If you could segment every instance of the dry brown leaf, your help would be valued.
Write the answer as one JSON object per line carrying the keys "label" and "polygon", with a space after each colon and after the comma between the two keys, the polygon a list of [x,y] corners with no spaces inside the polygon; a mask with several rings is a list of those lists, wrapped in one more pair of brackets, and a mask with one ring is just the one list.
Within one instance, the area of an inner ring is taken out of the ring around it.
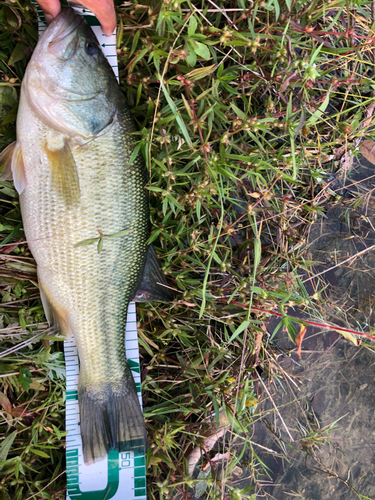
{"label": "dry brown leaf", "polygon": [[208,453],[213,447],[219,438],[221,438],[230,427],[230,424],[227,415],[220,409],[219,416],[219,426],[216,425],[216,419],[213,423],[212,428],[207,430],[203,434],[204,439],[201,446],[197,446],[189,453],[187,457],[188,467],[189,474],[192,475],[197,464],[201,457],[204,452]]}
{"label": "dry brown leaf", "polygon": [[11,413],[14,418],[22,418],[29,417],[33,415],[32,412],[28,411],[27,408],[26,408],[22,406],[18,406],[18,407],[12,409],[10,413]]}
{"label": "dry brown leaf", "polygon": [[301,359],[301,352],[302,342],[306,332],[306,328],[304,325],[300,325],[300,331],[296,338],[296,343],[298,347],[297,354],[298,352],[299,359]]}
{"label": "dry brown leaf", "polygon": [[229,459],[230,457],[230,451],[227,451],[227,452],[223,454],[217,453],[216,454],[212,459],[211,457],[211,462],[215,462]]}
{"label": "dry brown leaf", "polygon": [[365,139],[362,143],[359,148],[363,156],[369,161],[374,164],[375,164],[375,141]]}
{"label": "dry brown leaf", "polygon": [[10,402],[6,395],[4,393],[0,392],[0,403],[3,407],[4,409],[7,413],[11,413],[12,409],[11,403]]}
{"label": "dry brown leaf", "polygon": [[279,90],[280,93],[282,93],[286,90],[290,83],[290,80],[295,77],[298,73],[297,71],[296,71],[291,74],[290,73],[284,81]]}

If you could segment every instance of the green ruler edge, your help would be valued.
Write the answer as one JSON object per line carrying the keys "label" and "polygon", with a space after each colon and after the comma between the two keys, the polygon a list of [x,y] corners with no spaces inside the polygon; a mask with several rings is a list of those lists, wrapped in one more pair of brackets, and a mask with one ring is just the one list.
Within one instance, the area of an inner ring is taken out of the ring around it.
{"label": "green ruler edge", "polygon": [[[75,341],[73,337],[71,341],[64,341],[64,347],[66,366],[66,428],[68,432],[66,442],[67,500],[146,500],[146,477],[145,454],[132,451],[120,453],[112,450],[105,459],[89,466],[84,464],[82,450],[78,396],[79,359]],[[128,310],[125,340],[126,353],[136,384],[139,399],[142,407],[140,369],[135,302],[130,302]],[[83,16],[92,28],[101,46],[103,52],[111,65],[118,79],[118,68],[116,46],[116,32],[110,37],[106,37],[100,28],[100,24],[94,15],[84,7],[72,4],[75,11]],[[38,29],[39,37],[47,27],[43,12],[36,3],[38,18]]]}

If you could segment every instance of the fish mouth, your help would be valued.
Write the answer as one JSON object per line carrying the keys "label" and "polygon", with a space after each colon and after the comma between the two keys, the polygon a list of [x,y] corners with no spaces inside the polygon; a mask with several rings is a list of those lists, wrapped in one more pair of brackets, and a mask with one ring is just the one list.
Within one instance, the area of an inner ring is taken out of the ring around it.
{"label": "fish mouth", "polygon": [[69,8],[61,11],[61,12],[51,24],[48,29],[50,30],[52,37],[48,43],[48,51],[60,59],[67,60],[71,58],[75,53],[78,40],[76,34],[79,27],[83,21],[82,17],[75,13],[73,9]]}
{"label": "fish mouth", "polygon": [[66,46],[70,43],[74,46],[75,33],[78,29],[82,22],[84,22],[83,18],[71,8],[67,8],[62,10],[46,29],[42,35],[34,51],[32,58],[34,60],[37,58],[42,57],[44,52],[50,52],[56,57],[68,60],[70,52],[70,57],[74,54],[74,50],[68,50],[66,55]]}
{"label": "fish mouth", "polygon": [[53,42],[54,43],[59,41],[66,37],[76,30],[83,20],[84,19],[71,8],[67,8],[61,10],[57,17],[53,20],[44,33],[42,39],[47,38],[49,43]]}

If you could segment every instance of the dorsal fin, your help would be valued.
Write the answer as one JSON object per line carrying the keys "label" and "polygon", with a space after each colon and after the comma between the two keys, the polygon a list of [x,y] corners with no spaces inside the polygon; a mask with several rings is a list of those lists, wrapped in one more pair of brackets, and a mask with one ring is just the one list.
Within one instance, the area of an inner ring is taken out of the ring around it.
{"label": "dorsal fin", "polygon": [[164,275],[160,268],[160,266],[153,245],[149,245],[147,255],[146,262],[142,278],[135,294],[133,300],[137,302],[167,301],[171,301],[173,298]]}

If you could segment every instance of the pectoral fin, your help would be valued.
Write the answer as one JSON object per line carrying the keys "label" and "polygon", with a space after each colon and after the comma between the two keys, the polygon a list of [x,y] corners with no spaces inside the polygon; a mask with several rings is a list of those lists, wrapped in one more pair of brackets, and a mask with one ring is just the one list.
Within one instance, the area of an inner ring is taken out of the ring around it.
{"label": "pectoral fin", "polygon": [[51,147],[48,143],[44,146],[52,173],[52,181],[54,188],[63,199],[67,206],[74,206],[79,200],[80,196],[79,179],[76,164],[68,142],[66,138],[62,138],[60,147],[56,149]]}
{"label": "pectoral fin", "polygon": [[2,168],[2,172],[0,175],[0,180],[9,180],[13,179],[15,187],[20,195],[26,187],[27,183],[21,147],[18,142],[13,142],[8,146],[4,149],[0,155],[0,168]]}
{"label": "pectoral fin", "polygon": [[161,269],[153,246],[149,244],[147,255],[146,262],[142,278],[135,294],[133,300],[137,302],[167,301],[171,301],[173,297],[168,287],[166,279]]}

